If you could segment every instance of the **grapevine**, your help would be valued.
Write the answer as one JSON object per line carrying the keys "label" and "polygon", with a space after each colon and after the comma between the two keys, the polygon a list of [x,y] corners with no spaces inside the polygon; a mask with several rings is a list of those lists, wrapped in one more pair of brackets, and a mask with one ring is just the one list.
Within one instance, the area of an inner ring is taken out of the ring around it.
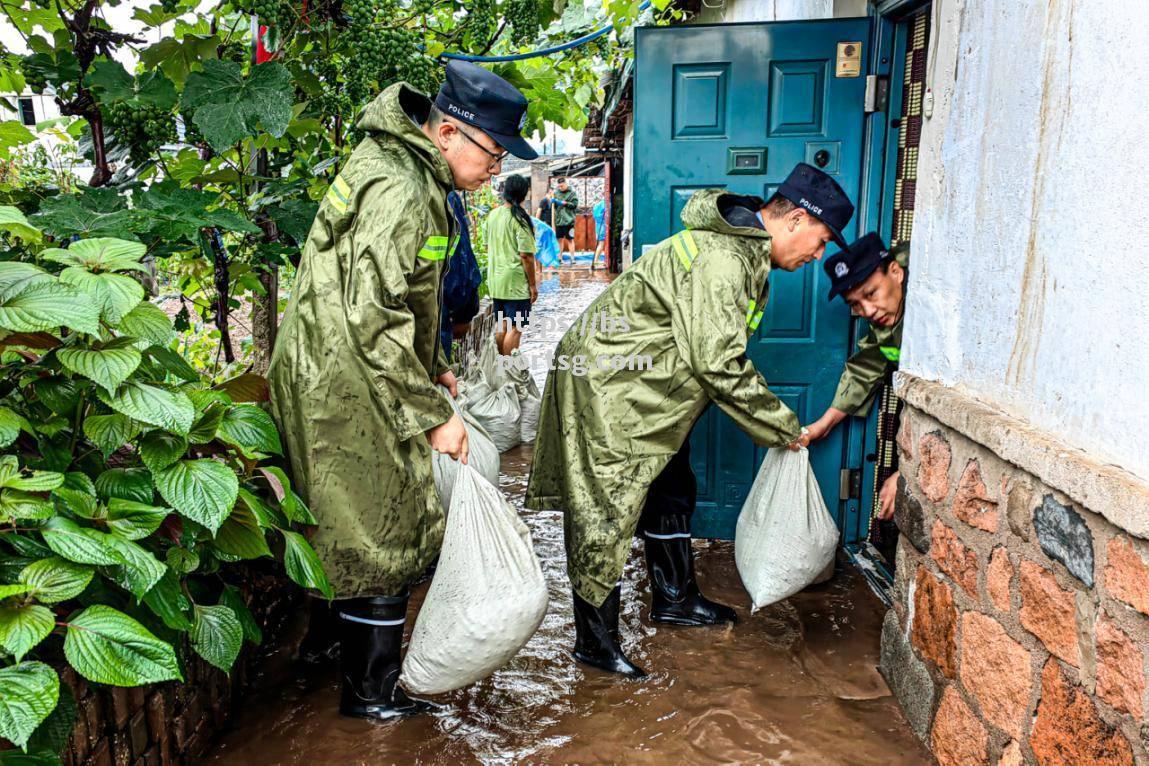
{"label": "grapevine", "polygon": [[165,110],[150,104],[134,104],[126,102],[114,102],[104,106],[105,124],[122,144],[129,147],[132,162],[140,165],[150,158],[166,143],[174,142],[179,138],[174,114],[169,110]]}
{"label": "grapevine", "polygon": [[535,0],[509,0],[506,7],[506,17],[512,29],[512,40],[515,45],[521,46],[533,41],[540,27],[538,8]]}

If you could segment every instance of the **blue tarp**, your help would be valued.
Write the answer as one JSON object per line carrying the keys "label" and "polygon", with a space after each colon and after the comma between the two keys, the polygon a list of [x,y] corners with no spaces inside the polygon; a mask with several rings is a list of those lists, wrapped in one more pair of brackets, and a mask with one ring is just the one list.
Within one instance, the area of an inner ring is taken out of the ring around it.
{"label": "blue tarp", "polygon": [[559,246],[553,228],[537,218],[532,218],[535,230],[536,240],[536,251],[535,256],[544,268],[550,268],[557,267],[560,262]]}

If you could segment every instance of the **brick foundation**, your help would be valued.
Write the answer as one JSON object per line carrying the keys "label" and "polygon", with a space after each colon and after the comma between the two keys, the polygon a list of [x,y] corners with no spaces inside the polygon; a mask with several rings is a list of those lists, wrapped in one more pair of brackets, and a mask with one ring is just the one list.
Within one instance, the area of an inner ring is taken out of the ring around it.
{"label": "brick foundation", "polygon": [[898,441],[902,461],[897,516],[903,534],[899,542],[894,604],[883,632],[882,669],[918,734],[943,764],[1149,764],[1149,682],[1149,544],[945,423],[972,423],[980,405],[953,417],[927,413],[908,397]]}

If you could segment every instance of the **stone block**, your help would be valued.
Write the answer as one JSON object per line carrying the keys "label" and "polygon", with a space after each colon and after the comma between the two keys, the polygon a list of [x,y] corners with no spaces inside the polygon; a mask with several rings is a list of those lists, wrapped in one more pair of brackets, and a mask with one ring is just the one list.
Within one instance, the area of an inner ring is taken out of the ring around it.
{"label": "stone block", "polygon": [[954,499],[952,509],[955,516],[972,527],[991,533],[997,533],[999,520],[998,504],[996,500],[991,498],[982,477],[978,459],[970,459],[962,473]]}
{"label": "stone block", "polygon": [[938,698],[938,689],[926,665],[917,657],[903,632],[896,612],[892,609],[887,612],[884,620],[881,638],[880,669],[906,716],[914,733],[924,742],[928,739],[930,725]]}
{"label": "stone block", "polygon": [[919,652],[923,658],[933,662],[942,674],[949,678],[954,678],[956,674],[956,648],[955,641],[957,621],[957,611],[950,586],[937,578],[923,567],[919,566],[915,584],[914,601],[914,612],[911,633],[912,644]]}
{"label": "stone block", "polygon": [[112,687],[110,690],[111,707],[115,729],[123,729],[127,725],[130,715],[130,705],[128,689],[123,687]]}
{"label": "stone block", "polygon": [[1073,509],[1058,502],[1050,495],[1045,495],[1041,505],[1036,507],[1033,513],[1033,526],[1038,543],[1044,552],[1051,558],[1065,565],[1071,574],[1089,587],[1094,587],[1094,550],[1092,533],[1083,518]]}
{"label": "stone block", "polygon": [[965,612],[962,617],[961,666],[960,677],[962,684],[977,703],[986,720],[1015,738],[1021,737],[1032,689],[1031,653],[1009,635],[1000,623],[991,617],[975,612]]}
{"label": "stone block", "polygon": [[1099,618],[1095,630],[1097,665],[1097,693],[1100,698],[1115,708],[1140,720],[1144,714],[1144,698],[1146,689],[1145,662],[1143,650],[1104,612]]}
{"label": "stone block", "polygon": [[1007,548],[1000,546],[993,550],[987,570],[986,577],[986,590],[990,601],[999,610],[1005,612],[1011,611],[1012,604],[1011,593],[1011,586],[1014,574],[1014,568]]}
{"label": "stone block", "polygon": [[129,722],[129,733],[133,755],[139,756],[147,749],[149,742],[148,730],[145,712],[139,709],[132,717]]}
{"label": "stone block", "polygon": [[1006,515],[1010,530],[1024,541],[1029,541],[1031,537],[1032,509],[1034,505],[1032,487],[1023,481],[1016,481],[1010,488],[1006,503]]}
{"label": "stone block", "polygon": [[93,747],[85,766],[113,766],[109,742],[107,738],[103,738]]}
{"label": "stone block", "polygon": [[1053,573],[1032,561],[1022,560],[1020,567],[1020,581],[1021,601],[1020,620],[1023,627],[1039,639],[1051,653],[1076,667],[1081,667],[1082,662],[1077,630],[1075,593],[1059,586]]}
{"label": "stone block", "polygon": [[1109,726],[1099,716],[1094,703],[1082,687],[1069,679],[1056,660],[1051,658],[1044,667],[1041,678],[1041,697],[1030,737],[1030,745],[1039,766],[1065,766],[1069,764],[1088,764],[1092,766],[1130,766],[1134,763],[1131,745],[1120,732]]}
{"label": "stone block", "polygon": [[935,719],[931,736],[931,749],[940,766],[971,766],[988,763],[988,734],[984,726],[964,700],[955,686],[949,684],[944,691]]}
{"label": "stone block", "polygon": [[1024,757],[1022,753],[1020,745],[1017,741],[1011,741],[1006,745],[998,762],[998,766],[1024,766]]}
{"label": "stone block", "polygon": [[902,416],[900,426],[895,440],[900,452],[900,459],[907,462],[913,458],[913,444],[914,442],[912,424],[912,418],[908,416]]}
{"label": "stone block", "polygon": [[1149,616],[1149,546],[1139,541],[1135,541],[1125,535],[1119,535],[1111,539],[1106,549],[1105,586],[1111,596],[1119,599],[1143,614]]}
{"label": "stone block", "polygon": [[963,544],[954,531],[939,519],[933,523],[930,554],[941,570],[956,582],[970,595],[976,598],[978,593],[978,558],[976,553]]}
{"label": "stone block", "polygon": [[945,436],[939,430],[923,435],[919,443],[919,456],[918,483],[927,499],[934,503],[940,503],[948,496],[950,483],[948,474],[952,458],[951,448]]}
{"label": "stone block", "polygon": [[898,491],[895,502],[894,519],[900,533],[921,553],[928,553],[931,541],[927,515],[920,502],[910,491],[903,476],[899,475],[898,484]]}

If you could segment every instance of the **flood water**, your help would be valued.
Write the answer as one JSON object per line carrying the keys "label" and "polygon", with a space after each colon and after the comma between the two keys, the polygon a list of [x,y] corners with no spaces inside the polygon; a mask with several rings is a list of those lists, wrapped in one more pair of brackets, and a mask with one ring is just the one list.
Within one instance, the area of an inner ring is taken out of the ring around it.
{"label": "flood water", "polygon": [[[841,564],[833,581],[753,614],[735,569],[732,542],[695,542],[700,583],[705,594],[737,608],[741,622],[735,627],[690,628],[652,625],[646,618],[650,596],[638,543],[624,575],[622,625],[624,650],[652,675],[641,681],[626,680],[575,664],[569,655],[574,629],[562,540],[562,514],[521,510],[532,456],[526,445],[503,455],[501,487],[528,525],[550,587],[550,608],[540,630],[510,664],[479,684],[435,699],[444,706],[441,713],[378,724],[338,716],[338,668],[306,670],[292,661],[290,644],[274,654],[232,731],[220,743],[209,763],[241,765],[598,763],[919,764],[932,761],[918,743],[876,668],[883,607],[848,565]],[[532,315],[575,318],[607,284],[605,275],[567,270],[544,283]],[[557,328],[547,333],[526,331],[522,353],[548,355],[562,333]],[[408,626],[427,589],[426,583],[414,589]]]}

